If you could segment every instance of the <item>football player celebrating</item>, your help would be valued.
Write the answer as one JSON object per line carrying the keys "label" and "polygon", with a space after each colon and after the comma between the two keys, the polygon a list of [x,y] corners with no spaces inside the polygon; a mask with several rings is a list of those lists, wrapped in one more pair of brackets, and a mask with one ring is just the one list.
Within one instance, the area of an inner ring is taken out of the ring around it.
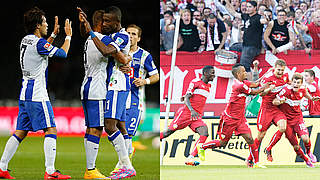
{"label": "football player celebrating", "polygon": [[23,76],[22,81],[22,86],[19,101],[19,112],[17,120],[17,125],[15,133],[9,138],[6,145],[0,161],[0,178],[10,179],[14,179],[7,170],[8,164],[15,153],[19,145],[28,134],[29,131],[34,131],[43,130],[45,134],[44,143],[45,167],[45,172],[44,179],[70,179],[71,177],[67,175],[62,175],[54,166],[56,154],[56,145],[57,131],[54,119],[53,110],[48,95],[46,87],[48,61],[48,57],[54,57],[67,58],[67,54],[69,49],[72,33],[71,23],[68,18],[65,21],[65,28],[64,26],[66,37],[64,43],[60,48],[54,47],[51,43],[59,31],[58,17],[55,17],[55,24],[54,31],[48,40],[42,38],[47,35],[48,24],[47,24],[44,12],[35,6],[24,14],[24,24],[27,35],[22,39],[20,47],[20,64]]}
{"label": "football player celebrating", "polygon": [[[268,89],[259,94],[262,96],[262,101],[258,115],[257,122],[258,134],[255,140],[254,139],[255,144],[259,149],[261,142],[270,126],[274,124],[279,128],[279,132],[285,132],[286,126],[287,126],[286,117],[279,108],[279,107],[272,104],[272,102],[275,97],[289,81],[288,74],[284,72],[286,65],[285,60],[278,59],[275,63],[274,68],[265,73],[261,80],[261,84],[267,83],[271,83],[274,88]],[[252,158],[251,153],[246,162],[249,167],[252,166]],[[275,134],[277,136],[274,138],[282,138]],[[259,155],[257,160],[255,161],[259,161]]]}
{"label": "football player celebrating", "polygon": [[[292,78],[291,84],[284,88],[280,92],[273,101],[273,104],[277,106],[280,105],[280,109],[286,116],[288,125],[285,132],[286,136],[293,147],[297,155],[301,157],[306,163],[308,167],[314,167],[313,163],[317,162],[316,158],[310,151],[311,146],[311,142],[309,138],[309,134],[304,122],[302,112],[300,107],[301,99],[304,97],[310,100],[315,101],[319,101],[320,97],[312,97],[302,85],[303,81],[303,76],[299,73],[295,73]],[[296,137],[296,133],[302,140],[306,148],[306,151],[310,159],[306,156],[301,148],[298,144],[297,138]]]}
{"label": "football player celebrating", "polygon": [[248,144],[250,153],[253,157],[254,167],[258,168],[263,166],[258,164],[258,161],[256,161],[258,154],[258,147],[254,143],[249,126],[245,117],[246,95],[254,95],[264,91],[265,90],[269,91],[273,87],[269,87],[268,82],[258,89],[251,89],[253,83],[246,80],[247,74],[243,65],[239,64],[235,64],[232,68],[232,73],[235,78],[233,82],[231,95],[228,103],[222,115],[219,123],[219,127],[217,132],[220,139],[211,141],[198,146],[200,159],[205,159],[205,150],[209,148],[225,147],[232,136],[233,132],[237,135],[242,136]]}
{"label": "football player celebrating", "polygon": [[202,120],[203,108],[206,102],[207,97],[209,96],[211,84],[208,83],[213,80],[215,76],[214,66],[205,66],[202,70],[202,75],[201,79],[197,78],[193,79],[190,83],[185,95],[182,99],[184,100],[184,105],[176,112],[174,120],[171,123],[169,127],[166,131],[160,133],[160,140],[169,136],[177,130],[183,129],[188,126],[189,126],[191,130],[200,135],[200,137],[197,141],[194,147],[192,152],[188,158],[185,164],[194,166],[199,165],[199,162],[193,160],[193,157],[198,154],[197,145],[205,142],[208,136],[208,128],[206,124]]}

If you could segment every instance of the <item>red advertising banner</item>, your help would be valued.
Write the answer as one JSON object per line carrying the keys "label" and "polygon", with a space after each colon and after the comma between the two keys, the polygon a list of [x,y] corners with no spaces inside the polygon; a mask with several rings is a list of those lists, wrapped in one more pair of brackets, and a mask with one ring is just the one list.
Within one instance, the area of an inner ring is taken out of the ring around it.
{"label": "red advertising banner", "polygon": [[[226,78],[225,73],[227,71],[225,67],[228,65],[216,60],[214,53],[212,52],[204,52],[200,53],[194,52],[177,52],[176,65],[174,72],[173,88],[170,112],[175,112],[182,103],[180,100],[181,96],[185,93],[191,80],[195,78],[201,77],[202,69],[205,65],[215,65],[216,77],[212,83],[211,94],[207,99],[207,103],[204,109],[205,115],[213,116],[211,115],[219,116],[224,109],[231,92],[232,78]],[[259,74],[260,78],[270,67],[272,67],[277,59],[284,59],[287,64],[287,68],[284,70],[289,74],[290,78],[295,72],[302,72],[306,69],[314,69],[316,76],[316,82],[320,77],[320,50],[312,51],[310,55],[305,53],[303,50],[297,50],[295,51],[288,51],[288,54],[281,53],[274,55],[269,51],[265,54],[258,55],[255,59],[259,60]],[[168,93],[169,80],[171,64],[171,56],[166,55],[164,52],[160,52],[160,106],[160,112],[165,112],[165,103]],[[241,57],[239,53],[237,57]]]}
{"label": "red advertising banner", "polygon": [[[54,107],[53,109],[55,118],[55,122],[57,127],[58,134],[61,135],[83,135],[85,132],[85,122],[83,110],[81,107]],[[19,111],[18,107],[0,107],[0,132],[6,134],[11,134],[15,131],[16,125],[16,120],[18,115],[18,111]],[[41,135],[43,134],[42,130],[34,133],[30,132],[31,135]]]}

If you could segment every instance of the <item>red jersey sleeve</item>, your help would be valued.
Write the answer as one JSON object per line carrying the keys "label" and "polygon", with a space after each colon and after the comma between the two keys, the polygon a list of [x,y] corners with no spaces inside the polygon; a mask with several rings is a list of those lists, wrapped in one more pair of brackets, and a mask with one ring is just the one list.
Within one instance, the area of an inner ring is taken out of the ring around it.
{"label": "red jersey sleeve", "polygon": [[191,81],[188,88],[186,92],[186,94],[193,94],[193,93],[196,88],[196,83],[195,82],[197,81]]}
{"label": "red jersey sleeve", "polygon": [[249,95],[251,93],[252,89],[248,87],[250,86],[246,85],[246,83],[241,83],[238,88],[238,90],[241,94],[242,93]]}

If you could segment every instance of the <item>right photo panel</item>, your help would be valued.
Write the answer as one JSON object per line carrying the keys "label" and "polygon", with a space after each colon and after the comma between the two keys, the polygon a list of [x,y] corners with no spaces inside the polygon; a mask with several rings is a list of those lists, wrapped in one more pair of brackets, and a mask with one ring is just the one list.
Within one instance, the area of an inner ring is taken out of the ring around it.
{"label": "right photo panel", "polygon": [[295,180],[320,178],[319,170],[320,148],[320,87],[318,83],[320,76],[320,0],[314,0],[213,0],[160,0],[160,161],[160,180],[191,179],[246,179],[250,178],[271,179],[288,179]]}

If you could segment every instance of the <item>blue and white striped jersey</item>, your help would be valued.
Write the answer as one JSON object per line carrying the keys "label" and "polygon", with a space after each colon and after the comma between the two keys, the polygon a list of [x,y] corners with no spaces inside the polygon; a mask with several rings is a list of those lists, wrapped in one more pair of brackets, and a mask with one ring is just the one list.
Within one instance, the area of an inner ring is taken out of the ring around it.
{"label": "blue and white striped jersey", "polygon": [[127,108],[129,108],[128,104],[130,103],[130,107],[136,106],[139,109],[143,109],[143,105],[144,91],[144,86],[140,87],[138,87],[134,84],[132,83],[134,79],[134,77],[136,78],[140,78],[145,79],[147,72],[149,76],[151,76],[159,73],[153,61],[151,54],[145,50],[139,47],[138,48],[135,52],[129,54],[132,58],[131,65],[130,80],[131,88],[127,102]]}
{"label": "blue and white striped jersey", "polygon": [[23,76],[22,81],[22,86],[20,94],[20,100],[27,101],[33,101],[38,102],[45,101],[49,101],[48,93],[46,88],[47,78],[48,56],[52,57],[59,48],[55,47],[43,38],[38,37],[33,34],[24,37],[21,42],[20,49],[20,64]]}
{"label": "blue and white striped jersey", "polygon": [[[84,60],[85,76],[80,90],[81,100],[101,100],[106,99],[107,86],[106,82],[107,78],[107,69],[108,58],[104,57],[99,50],[98,50],[90,36],[89,36],[86,42],[85,41],[84,52]],[[103,42],[107,45],[107,44],[111,43],[106,39],[111,39],[100,33],[96,32],[94,32],[97,37]]]}
{"label": "blue and white striped jersey", "polygon": [[[107,79],[108,86],[108,90],[115,90],[122,91],[130,90],[130,84],[129,75],[124,73],[119,70],[119,68],[121,64],[118,62],[113,60],[108,63],[107,72],[108,70],[108,81]],[[127,55],[129,54],[130,46],[130,39],[129,35],[125,30],[124,28],[118,32],[111,35],[111,38],[114,40],[110,44],[114,46],[117,50],[118,52],[120,51]]]}

